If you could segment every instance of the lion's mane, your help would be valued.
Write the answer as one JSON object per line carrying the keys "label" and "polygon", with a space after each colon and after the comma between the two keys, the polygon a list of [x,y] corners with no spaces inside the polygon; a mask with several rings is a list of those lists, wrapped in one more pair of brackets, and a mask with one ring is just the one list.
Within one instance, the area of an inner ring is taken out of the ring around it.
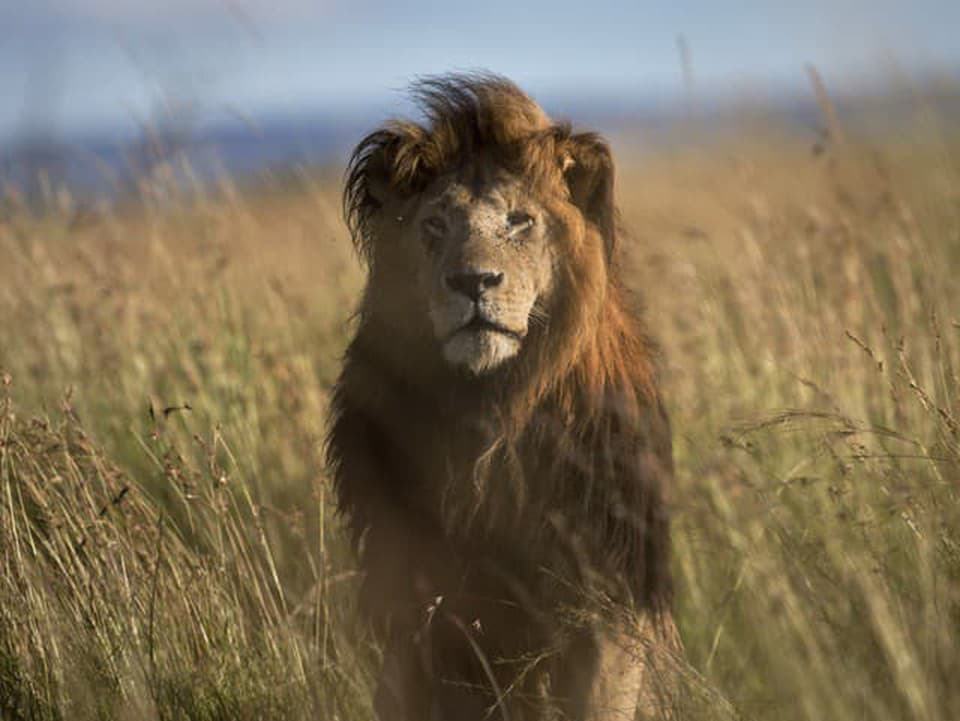
{"label": "lion's mane", "polygon": [[[414,87],[426,121],[395,121],[368,135],[357,147],[349,166],[344,195],[345,214],[356,245],[369,268],[368,283],[334,394],[327,448],[339,506],[361,550],[361,564],[367,575],[363,603],[377,619],[388,620],[427,600],[417,594],[434,592],[434,579],[462,585],[466,567],[481,565],[549,617],[547,596],[568,583],[604,584],[640,607],[656,611],[670,604],[668,521],[663,493],[672,473],[669,426],[655,378],[655,351],[617,274],[617,218],[613,194],[613,160],[601,137],[552,122],[534,102],[507,80],[491,75],[459,75],[423,80]],[[519,357],[489,377],[472,377],[445,366],[417,323],[397,311],[400,287],[389,234],[410,202],[434,179],[483,153],[525,180],[532,192],[565,218],[557,298],[547,323],[534,324]],[[554,584],[532,581],[548,567]]]}

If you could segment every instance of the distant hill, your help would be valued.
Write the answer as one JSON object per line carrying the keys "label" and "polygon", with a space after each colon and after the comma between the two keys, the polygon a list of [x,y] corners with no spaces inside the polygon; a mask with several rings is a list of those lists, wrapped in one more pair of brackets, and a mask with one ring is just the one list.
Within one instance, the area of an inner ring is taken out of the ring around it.
{"label": "distant hill", "polygon": [[[0,149],[0,186],[31,194],[52,187],[67,187],[76,195],[108,198],[129,190],[137,181],[160,169],[185,183],[205,183],[224,175],[239,180],[272,170],[284,170],[298,166],[342,166],[355,142],[384,118],[382,109],[367,109],[348,114],[318,112],[226,122],[199,127],[185,127],[169,122],[153,130],[130,133],[130,129],[71,137],[24,136]],[[812,96],[768,96],[751,100],[694,98],[692,103],[676,96],[640,99],[626,94],[616,97],[544,100],[552,114],[610,133],[636,131],[639,138],[691,131],[690,116],[697,118],[697,129],[734,127],[746,110],[755,106],[776,123],[815,135],[822,122],[820,107]],[[960,94],[953,92],[924,92],[920,101],[916,92],[839,98],[834,101],[840,116],[852,124],[877,131],[905,126],[920,107],[931,108],[950,124],[960,118]]]}

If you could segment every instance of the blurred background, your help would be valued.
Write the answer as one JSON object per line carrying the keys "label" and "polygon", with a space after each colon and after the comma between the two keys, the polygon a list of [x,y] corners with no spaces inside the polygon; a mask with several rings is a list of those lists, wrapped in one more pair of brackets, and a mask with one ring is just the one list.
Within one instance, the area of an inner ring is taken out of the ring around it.
{"label": "blurred background", "polygon": [[801,3],[772,0],[690,0],[675,3],[545,0],[461,3],[306,0],[37,0],[0,5],[0,169],[6,185],[28,185],[41,170],[47,180],[107,194],[160,159],[186,153],[196,174],[209,178],[224,170],[232,177],[291,163],[341,163],[352,144],[384,116],[405,112],[403,88],[417,75],[483,68],[507,75],[536,96],[553,113],[606,130],[671,128],[693,112],[709,125],[721,125],[728,108],[756,104],[777,110],[803,128],[816,125],[816,105],[804,67],[810,63],[820,71],[836,102],[850,105],[881,95],[893,106],[897,96],[923,89],[941,97],[960,73],[960,4],[950,0],[811,0]]}

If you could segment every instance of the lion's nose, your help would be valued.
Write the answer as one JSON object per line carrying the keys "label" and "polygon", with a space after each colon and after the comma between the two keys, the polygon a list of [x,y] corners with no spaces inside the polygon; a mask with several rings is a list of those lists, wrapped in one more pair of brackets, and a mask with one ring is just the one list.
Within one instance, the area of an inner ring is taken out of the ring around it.
{"label": "lion's nose", "polygon": [[447,276],[446,281],[451,290],[466,296],[476,302],[486,290],[501,285],[505,275],[501,272],[491,272],[473,272],[452,274]]}

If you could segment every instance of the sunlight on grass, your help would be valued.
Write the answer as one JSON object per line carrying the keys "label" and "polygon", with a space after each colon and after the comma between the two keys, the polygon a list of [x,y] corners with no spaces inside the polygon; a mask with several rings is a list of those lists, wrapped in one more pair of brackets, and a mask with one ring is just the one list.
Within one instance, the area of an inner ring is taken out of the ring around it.
{"label": "sunlight on grass", "polygon": [[[330,509],[322,453],[326,403],[363,281],[339,218],[336,182],[306,178],[242,193],[228,186],[197,195],[143,191],[140,203],[91,214],[69,209],[36,214],[11,202],[0,212],[0,715],[12,719],[366,719],[377,650],[354,614],[355,566]],[[768,131],[620,161],[620,202],[628,237],[624,254],[627,281],[643,295],[652,331],[664,348],[666,392],[673,416],[678,477],[673,492],[677,618],[687,651],[685,716],[694,719],[954,719],[960,717],[960,219],[960,139],[924,131],[884,140],[847,133],[844,142],[814,151],[795,137]]]}

